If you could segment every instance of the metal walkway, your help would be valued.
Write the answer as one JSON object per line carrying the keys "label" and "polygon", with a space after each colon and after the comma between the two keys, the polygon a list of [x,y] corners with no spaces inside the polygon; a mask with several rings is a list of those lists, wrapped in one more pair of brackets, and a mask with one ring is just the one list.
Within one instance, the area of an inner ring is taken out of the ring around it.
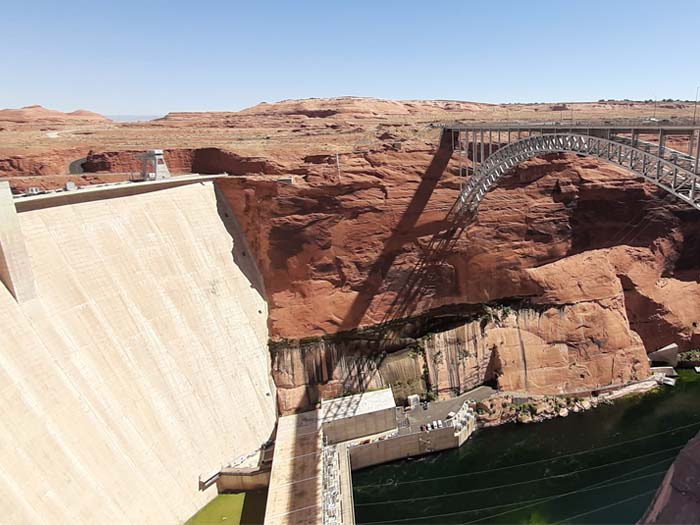
{"label": "metal walkway", "polygon": [[[462,179],[462,189],[458,203],[459,213],[476,212],[483,197],[510,169],[527,159],[548,153],[571,152],[581,155],[594,156],[622,167],[663,189],[700,211],[700,127],[690,126],[672,126],[664,127],[643,125],[635,126],[556,125],[536,124],[493,124],[477,125],[448,124],[442,126],[443,132],[451,134],[452,147],[459,155],[459,172]],[[688,146],[686,153],[666,146],[666,138],[673,136],[687,138]]]}

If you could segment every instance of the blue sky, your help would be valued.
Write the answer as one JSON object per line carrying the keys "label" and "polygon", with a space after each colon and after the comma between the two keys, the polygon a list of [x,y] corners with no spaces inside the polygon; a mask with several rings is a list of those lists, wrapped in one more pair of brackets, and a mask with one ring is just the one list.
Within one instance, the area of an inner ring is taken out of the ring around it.
{"label": "blue sky", "polygon": [[368,1],[177,1],[121,0],[61,1],[3,0],[0,27],[0,108],[38,104],[62,110],[85,108],[107,114],[161,114],[171,111],[232,110],[281,99],[351,95],[398,99],[453,99],[489,102],[581,101],[605,98],[693,98],[700,79],[700,3],[696,0],[587,0],[453,1],[426,2],[380,0]]}

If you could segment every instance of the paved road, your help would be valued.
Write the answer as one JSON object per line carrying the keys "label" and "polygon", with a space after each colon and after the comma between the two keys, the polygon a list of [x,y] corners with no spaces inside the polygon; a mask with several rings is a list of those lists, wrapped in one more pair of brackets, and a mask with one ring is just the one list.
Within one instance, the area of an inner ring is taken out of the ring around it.
{"label": "paved road", "polygon": [[[428,403],[428,408],[424,409],[422,405],[406,414],[413,431],[421,425],[429,423],[436,420],[444,420],[449,412],[457,412],[464,402],[468,399],[472,399],[476,401],[480,401],[496,393],[496,390],[487,386],[480,386],[461,395],[452,399],[440,401],[436,401]],[[406,428],[406,432],[410,431]]]}

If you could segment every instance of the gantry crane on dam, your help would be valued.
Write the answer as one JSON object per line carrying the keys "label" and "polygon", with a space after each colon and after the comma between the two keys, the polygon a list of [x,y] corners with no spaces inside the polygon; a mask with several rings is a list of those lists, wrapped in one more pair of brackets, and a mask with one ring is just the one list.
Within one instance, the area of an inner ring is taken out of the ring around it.
{"label": "gantry crane on dam", "polygon": [[[575,124],[570,125],[529,123],[525,124],[502,123],[472,124],[442,124],[443,134],[450,134],[452,149],[457,152],[459,159],[459,173],[462,181],[461,192],[454,211],[458,214],[475,213],[485,194],[512,168],[527,159],[544,154],[570,152],[580,155],[596,157],[624,168],[652,183],[700,211],[700,126],[652,126],[648,124],[630,125]],[[687,151],[680,151],[666,145],[667,137],[679,137],[687,141]]]}

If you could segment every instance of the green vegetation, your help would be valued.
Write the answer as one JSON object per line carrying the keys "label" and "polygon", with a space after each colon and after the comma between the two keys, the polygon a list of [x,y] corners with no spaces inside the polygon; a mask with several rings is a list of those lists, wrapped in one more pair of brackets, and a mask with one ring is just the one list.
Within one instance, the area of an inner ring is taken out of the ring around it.
{"label": "green vegetation", "polygon": [[494,322],[498,324],[505,320],[508,316],[514,312],[513,308],[510,305],[496,304],[492,306],[488,305],[484,305],[484,312],[480,319],[490,322]]}
{"label": "green vegetation", "polygon": [[537,407],[536,404],[532,403],[522,403],[524,404],[516,405],[516,413],[520,414],[523,413],[528,413],[532,416],[536,415],[537,411]]}
{"label": "green vegetation", "polygon": [[696,361],[700,361],[700,349],[693,349],[679,354],[679,359],[681,362]]}
{"label": "green vegetation", "polygon": [[206,525],[226,523],[226,525],[240,525],[246,496],[245,492],[237,494],[220,494],[199,511],[191,518],[186,523],[186,525]]}
{"label": "green vegetation", "polygon": [[268,490],[257,490],[245,493],[227,494],[220,494],[187,521],[185,525],[255,525],[263,522]]}

